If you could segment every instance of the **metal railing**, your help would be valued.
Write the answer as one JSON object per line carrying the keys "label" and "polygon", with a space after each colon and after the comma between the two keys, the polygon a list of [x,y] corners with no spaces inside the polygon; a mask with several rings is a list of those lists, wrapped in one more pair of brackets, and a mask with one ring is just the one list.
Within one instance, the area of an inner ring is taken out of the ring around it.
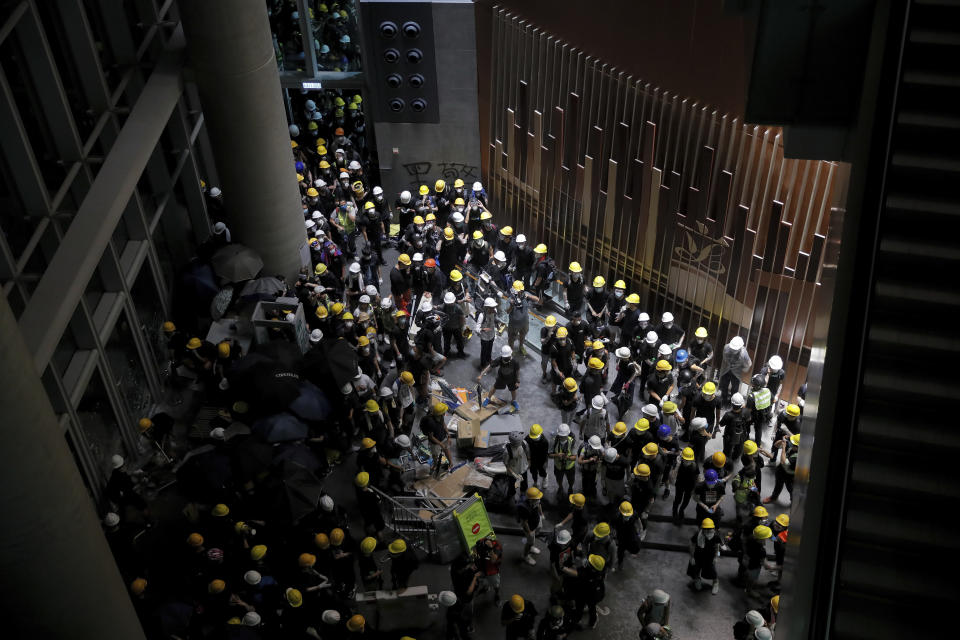
{"label": "metal railing", "polygon": [[453,511],[471,499],[471,497],[449,498],[418,495],[392,496],[373,488],[387,507],[387,524],[395,534],[425,553],[431,558],[444,558],[451,547],[459,546],[459,538],[455,534],[451,535],[457,526],[453,518]]}

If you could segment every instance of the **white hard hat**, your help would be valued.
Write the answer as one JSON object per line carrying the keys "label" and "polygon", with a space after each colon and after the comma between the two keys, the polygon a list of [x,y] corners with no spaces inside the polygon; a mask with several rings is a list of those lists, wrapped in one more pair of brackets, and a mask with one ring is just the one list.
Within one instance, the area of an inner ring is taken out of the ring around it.
{"label": "white hard hat", "polygon": [[367,285],[365,288],[365,293],[367,296],[374,297],[378,294],[378,289],[373,285]]}
{"label": "white hard hat", "polygon": [[590,447],[596,450],[600,450],[603,448],[601,440],[598,435],[593,435],[588,439],[588,443]]}
{"label": "white hard hat", "polygon": [[706,427],[708,423],[705,417],[695,417],[691,422],[691,427],[695,430]]}
{"label": "white hard hat", "polygon": [[378,186],[374,186],[371,192],[375,195],[382,195],[383,191],[382,187]]}
{"label": "white hard hat", "polygon": [[321,179],[316,179],[314,182],[314,187],[318,188],[325,187],[326,185],[325,181]]}
{"label": "white hard hat", "polygon": [[295,314],[291,313],[290,313],[286,315],[285,320],[288,322],[293,322],[297,319],[296,318]]}
{"label": "white hard hat", "polygon": [[358,161],[354,160],[355,161],[351,161],[348,165],[349,170],[357,170],[361,169],[361,165]]}
{"label": "white hard hat", "polygon": [[483,189],[481,182],[477,181],[475,182],[474,182],[472,186],[472,190],[476,192],[482,191]]}
{"label": "white hard hat", "polygon": [[318,343],[322,341],[323,337],[323,332],[319,329],[315,329],[311,331],[309,338],[310,342],[314,343]]}
{"label": "white hard hat", "polygon": [[349,271],[352,273],[359,273],[361,270],[361,266],[356,262],[352,262],[349,267]]}
{"label": "white hard hat", "polygon": [[507,358],[513,356],[513,349],[509,345],[505,345],[501,347],[501,357]]}
{"label": "white hard hat", "polygon": [[410,201],[412,197],[410,191],[405,190],[401,192],[400,197],[400,201],[405,204],[410,202]]}
{"label": "white hard hat", "polygon": [[330,495],[324,495],[320,501],[320,505],[323,510],[327,512],[332,512],[334,509],[334,501]]}
{"label": "white hard hat", "polygon": [[422,253],[414,253],[412,257],[412,261],[415,262],[421,262],[423,261],[423,257]]}
{"label": "white hard hat", "polygon": [[344,149],[340,148],[338,148],[335,150],[335,154],[340,154],[345,155],[345,153]]}
{"label": "white hard hat", "polygon": [[775,372],[780,371],[783,367],[783,362],[780,356],[774,355],[769,360],[768,365],[771,371]]}
{"label": "white hard hat", "polygon": [[433,309],[431,300],[424,300],[419,307],[421,311],[430,311]]}
{"label": "white hard hat", "polygon": [[729,345],[731,349],[739,351],[744,347],[744,340],[740,336],[736,336],[731,339]]}
{"label": "white hard hat", "polygon": [[314,220],[318,220],[323,218],[323,214],[320,211],[316,210],[312,212],[311,217]]}
{"label": "white hard hat", "polygon": [[296,125],[290,125],[288,128],[289,133],[291,137],[295,137],[299,136],[300,132],[298,126]]}
{"label": "white hard hat", "polygon": [[451,304],[455,302],[456,298],[454,294],[453,293],[448,291],[444,295],[443,301],[447,304]]}
{"label": "white hard hat", "polygon": [[572,540],[572,535],[570,531],[566,529],[559,529],[556,534],[556,539],[559,544],[564,545],[568,544]]}
{"label": "white hard hat", "polygon": [[674,317],[672,313],[668,311],[662,314],[662,322],[665,323],[672,322],[674,321]]}
{"label": "white hard hat", "polygon": [[335,625],[339,623],[341,619],[340,613],[338,611],[331,609],[327,609],[322,614],[322,623],[330,625]]}
{"label": "white hard hat", "polygon": [[322,54],[326,54],[330,52],[330,48],[327,44],[323,44],[320,48],[320,53]]}
{"label": "white hard hat", "polygon": [[743,395],[740,393],[734,393],[731,397],[731,404],[734,406],[742,407],[745,402]]}
{"label": "white hard hat", "polygon": [[316,225],[315,221],[311,219],[307,220],[305,220],[305,227],[308,231],[309,230],[315,227]]}
{"label": "white hard hat", "polygon": [[773,640],[773,635],[771,631],[768,627],[759,627],[754,630],[753,636],[754,640]]}
{"label": "white hard hat", "polygon": [[565,437],[570,435],[570,426],[566,423],[561,423],[558,428],[557,434]]}
{"label": "white hard hat", "polygon": [[616,357],[622,359],[626,359],[630,358],[631,353],[629,347],[618,347],[615,352]]}
{"label": "white hard hat", "polygon": [[451,219],[456,223],[460,223],[464,221],[464,217],[460,212],[456,211],[451,215]]}
{"label": "white hard hat", "polygon": [[370,298],[368,295],[364,294],[360,296],[359,301],[360,303],[365,304],[369,304],[370,302]]}
{"label": "white hard hat", "polygon": [[516,242],[519,243],[524,243],[526,242],[526,238],[524,234],[518,234],[516,237]]}
{"label": "white hard hat", "polygon": [[124,462],[125,462],[123,457],[115,453],[111,458],[111,465],[113,469],[117,469],[123,466]]}
{"label": "white hard hat", "polygon": [[608,447],[604,452],[604,458],[607,463],[612,463],[617,457],[618,453],[616,449],[612,447]]}
{"label": "white hard hat", "polygon": [[645,312],[641,312],[638,317],[638,321],[645,322],[649,322],[650,318],[648,314]]}
{"label": "white hard hat", "polygon": [[669,355],[673,352],[672,351],[669,345],[665,344],[661,344],[658,350],[658,355],[664,356]]}
{"label": "white hard hat", "polygon": [[209,191],[210,196],[212,197],[216,197],[220,196],[222,192],[221,191],[218,187],[212,187]]}
{"label": "white hard hat", "polygon": [[262,579],[262,577],[260,573],[254,570],[250,570],[245,573],[243,577],[245,582],[250,585],[256,585],[260,583]]}
{"label": "white hard hat", "polygon": [[213,226],[213,231],[215,234],[219,234],[223,233],[226,229],[225,223],[221,222],[216,222]]}
{"label": "white hard hat", "polygon": [[652,404],[645,404],[642,409],[642,413],[645,415],[654,416],[654,417],[658,415],[658,409],[656,405]]}
{"label": "white hard hat", "polygon": [[506,261],[506,257],[503,251],[496,251],[493,257],[496,261],[500,261],[504,262]]}
{"label": "white hard hat", "polygon": [[655,331],[649,331],[646,335],[645,339],[648,344],[653,344],[657,343],[658,337]]}
{"label": "white hard hat", "polygon": [[380,387],[379,396],[382,397],[388,397],[393,395],[393,391],[391,387],[387,386]]}
{"label": "white hard hat", "polygon": [[402,435],[396,437],[394,441],[396,445],[404,448],[408,448],[411,446],[411,442],[410,437],[404,434],[400,434]]}
{"label": "white hard hat", "polygon": [[749,610],[745,615],[745,621],[749,623],[752,627],[757,628],[764,626],[765,622],[763,617],[758,611],[754,610]]}
{"label": "white hard hat", "polygon": [[381,299],[380,305],[382,309],[389,309],[392,305],[392,297],[388,296]]}
{"label": "white hard hat", "polygon": [[251,611],[244,614],[242,621],[244,625],[250,627],[254,627],[258,626],[261,622],[261,617],[257,612]]}
{"label": "white hard hat", "polygon": [[598,394],[593,397],[591,401],[591,405],[594,409],[598,410],[603,409],[606,404],[606,401],[603,395]]}
{"label": "white hard hat", "polygon": [[484,299],[484,307],[495,307],[497,306],[497,302],[492,297],[488,297]]}
{"label": "white hard hat", "polygon": [[345,394],[350,394],[353,390],[352,384],[348,383],[342,385],[340,389],[341,393],[347,395]]}
{"label": "white hard hat", "polygon": [[650,594],[652,599],[655,604],[659,604],[663,605],[668,603],[671,597],[666,592],[661,589],[655,589]]}
{"label": "white hard hat", "polygon": [[225,429],[222,427],[216,427],[209,432],[209,437],[213,439],[220,440],[225,440]]}
{"label": "white hard hat", "polygon": [[313,112],[312,111],[316,110],[316,104],[314,100],[310,99],[308,99],[305,103],[305,108],[309,111]]}
{"label": "white hard hat", "polygon": [[440,604],[446,607],[451,607],[457,603],[457,597],[454,592],[447,590],[441,591],[438,595],[438,599]]}
{"label": "white hard hat", "polygon": [[113,512],[108,512],[104,518],[103,523],[108,527],[113,527],[118,525],[120,521],[119,515]]}
{"label": "white hard hat", "polygon": [[345,33],[342,37],[341,35],[340,42],[343,44],[349,44],[350,42],[350,36],[346,34]]}

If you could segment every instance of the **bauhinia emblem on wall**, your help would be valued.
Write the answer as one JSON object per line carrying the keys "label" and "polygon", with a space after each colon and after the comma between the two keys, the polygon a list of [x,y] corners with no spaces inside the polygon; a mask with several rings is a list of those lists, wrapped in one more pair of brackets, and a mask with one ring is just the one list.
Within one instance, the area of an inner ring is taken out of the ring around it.
{"label": "bauhinia emblem on wall", "polygon": [[709,227],[701,221],[694,221],[695,227],[679,224],[673,254],[673,258],[682,264],[694,266],[714,276],[719,276],[726,273],[725,252],[730,246],[723,238],[714,238]]}

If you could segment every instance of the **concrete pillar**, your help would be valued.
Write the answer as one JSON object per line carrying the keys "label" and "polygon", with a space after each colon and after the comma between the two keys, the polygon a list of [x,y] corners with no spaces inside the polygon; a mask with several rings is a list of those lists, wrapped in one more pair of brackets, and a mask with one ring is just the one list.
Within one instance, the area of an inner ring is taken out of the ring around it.
{"label": "concrete pillar", "polygon": [[266,275],[282,274],[291,281],[300,269],[306,238],[285,112],[265,3],[261,0],[205,0],[179,3],[191,66],[194,70],[203,109],[204,119],[210,138],[233,239],[256,250],[264,260]]}
{"label": "concrete pillar", "polygon": [[0,443],[0,573],[0,599],[6,612],[3,636],[15,638],[145,638],[73,457],[6,297],[0,295]]}

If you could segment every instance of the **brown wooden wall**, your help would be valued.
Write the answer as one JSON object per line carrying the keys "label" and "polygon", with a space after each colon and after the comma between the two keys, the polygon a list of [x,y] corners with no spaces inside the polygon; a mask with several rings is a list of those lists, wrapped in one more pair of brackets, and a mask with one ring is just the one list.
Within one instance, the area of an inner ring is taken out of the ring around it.
{"label": "brown wooden wall", "polygon": [[500,220],[506,220],[537,242],[544,241],[563,270],[571,259],[581,262],[589,278],[602,274],[609,282],[622,277],[652,315],[670,309],[689,332],[698,325],[706,326],[716,347],[738,334],[744,337],[757,365],[777,353],[788,363],[790,393],[802,382],[812,337],[813,305],[832,208],[842,206],[848,167],[838,163],[784,159],[779,128],[751,126],[706,104],[645,83],[571,47],[498,6],[493,15],[490,102],[490,139],[488,143],[488,188]]}

